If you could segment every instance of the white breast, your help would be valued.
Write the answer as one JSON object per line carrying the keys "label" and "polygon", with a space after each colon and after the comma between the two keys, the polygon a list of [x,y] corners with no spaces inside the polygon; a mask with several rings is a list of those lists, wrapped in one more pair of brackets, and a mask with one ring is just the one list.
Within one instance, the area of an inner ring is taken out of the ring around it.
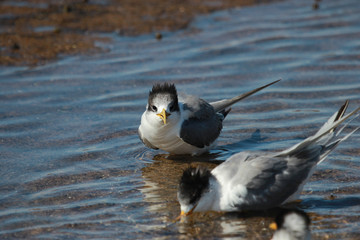
{"label": "white breast", "polygon": [[141,136],[147,139],[152,145],[171,154],[190,154],[195,155],[200,154],[209,150],[211,146],[203,148],[199,148],[191,145],[183,141],[179,136],[181,126],[182,122],[170,118],[165,126],[160,122],[155,122],[147,118],[146,112],[143,113],[141,120],[141,124],[139,128]]}

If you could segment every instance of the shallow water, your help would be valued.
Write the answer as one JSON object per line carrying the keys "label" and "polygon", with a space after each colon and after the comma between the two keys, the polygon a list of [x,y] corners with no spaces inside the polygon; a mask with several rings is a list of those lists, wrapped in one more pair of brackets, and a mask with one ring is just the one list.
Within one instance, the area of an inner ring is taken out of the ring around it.
{"label": "shallow water", "polygon": [[[218,12],[211,15],[197,18],[189,30],[165,34],[160,42],[152,36],[121,38],[114,35],[114,43],[104,47],[110,50],[105,54],[67,58],[37,68],[0,68],[0,174],[0,238],[59,238],[64,239],[89,238],[150,238],[171,239],[203,238],[238,239],[271,238],[272,232],[267,227],[276,212],[254,213],[216,213],[194,214],[184,222],[172,223],[173,219],[180,213],[176,198],[177,184],[183,169],[190,164],[214,166],[234,153],[244,150],[281,150],[294,144],[316,131],[346,100],[350,98],[350,110],[360,105],[360,6],[356,0],[332,1],[321,1],[319,10],[312,10],[313,1],[290,1]],[[179,91],[185,91],[211,101],[234,96],[270,82],[280,78],[284,80],[235,105],[226,120],[216,149],[200,157],[176,157],[145,148],[137,138],[137,128],[147,100],[147,94],[154,82],[170,81],[176,83]],[[312,231],[315,239],[357,239],[360,233],[360,133],[356,132],[323,162],[305,187],[298,206],[306,211],[312,219]],[[350,124],[348,131],[359,125],[359,119]]]}

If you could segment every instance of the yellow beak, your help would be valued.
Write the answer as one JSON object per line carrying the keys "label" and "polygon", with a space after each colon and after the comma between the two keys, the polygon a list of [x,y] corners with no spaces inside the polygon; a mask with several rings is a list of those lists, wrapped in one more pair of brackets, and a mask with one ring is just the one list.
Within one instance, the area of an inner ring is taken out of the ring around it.
{"label": "yellow beak", "polygon": [[274,222],[270,224],[269,227],[269,228],[273,230],[277,230],[277,224]]}
{"label": "yellow beak", "polygon": [[183,216],[187,216],[188,214],[183,211],[181,211],[180,216],[182,217]]}
{"label": "yellow beak", "polygon": [[181,219],[181,218],[189,215],[192,214],[192,213],[196,207],[198,205],[195,205],[190,211],[186,213],[187,212],[181,211],[180,215],[173,221],[175,222]]}
{"label": "yellow beak", "polygon": [[170,113],[166,112],[166,111],[164,108],[161,113],[157,114],[157,116],[158,116],[163,120],[164,124],[165,126],[166,124],[167,117],[171,115]]}

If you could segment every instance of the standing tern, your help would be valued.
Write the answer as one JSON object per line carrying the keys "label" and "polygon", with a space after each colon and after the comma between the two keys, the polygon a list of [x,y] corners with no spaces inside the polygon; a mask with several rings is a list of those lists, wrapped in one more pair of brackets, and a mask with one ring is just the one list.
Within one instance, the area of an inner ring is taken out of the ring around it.
{"label": "standing tern", "polygon": [[308,215],[304,212],[300,210],[296,209],[286,209],[281,212],[275,219],[274,223],[270,224],[270,229],[276,230],[273,236],[272,240],[311,240],[310,223],[310,219]]}
{"label": "standing tern", "polygon": [[260,152],[253,152],[245,151],[234,155],[218,166],[211,171],[205,168],[198,167],[194,168],[191,167],[185,170],[180,180],[178,192],[178,198],[181,208],[181,212],[180,216],[185,216],[190,214],[194,211],[231,211],[262,210],[276,207],[297,199],[305,184],[314,171],[316,166],[326,158],[338,144],[345,140],[352,134],[360,128],[357,128],[342,138],[336,136],[346,127],[349,122],[345,124],[342,128],[337,130],[336,127],[360,110],[360,107],[356,109],[347,115],[343,116],[348,106],[348,100],[344,105],[320,128],[316,134],[307,138],[301,142],[281,152],[276,153]]}
{"label": "standing tern", "polygon": [[161,149],[172,154],[185,154],[198,155],[203,153],[214,147],[215,141],[218,137],[222,129],[222,123],[226,116],[230,111],[230,106],[239,101],[279,81],[278,80],[253,90],[230,99],[225,99],[218,101],[209,103],[202,99],[194,96],[182,94],[178,96],[175,85],[166,83],[164,84],[155,84],[149,94],[148,101],[146,109],[141,118],[141,123],[138,130],[138,133],[141,140],[147,147],[155,149]]}

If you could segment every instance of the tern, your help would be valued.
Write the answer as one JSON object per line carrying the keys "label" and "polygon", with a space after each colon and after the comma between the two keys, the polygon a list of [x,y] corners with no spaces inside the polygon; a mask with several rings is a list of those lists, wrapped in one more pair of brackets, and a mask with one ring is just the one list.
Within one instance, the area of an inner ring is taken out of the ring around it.
{"label": "tern", "polygon": [[[356,109],[347,115],[344,114],[348,106],[348,101],[346,101],[339,111],[332,115],[324,125],[314,135],[307,138],[301,142],[287,149],[277,153],[261,152],[254,152],[246,151],[235,154],[212,170],[202,167],[190,167],[184,171],[179,183],[178,194],[177,194],[181,209],[181,216],[185,216],[197,211],[222,211],[226,212],[254,210],[263,210],[277,207],[297,199],[302,190],[304,185],[314,171],[317,165],[323,161],[335,148],[338,144],[345,140],[352,134],[360,128],[357,128],[343,137],[339,137],[339,133],[348,125],[349,121],[340,129],[337,128],[340,124],[360,110],[360,107]],[[353,118],[358,118],[358,114]]]}
{"label": "tern", "polygon": [[209,103],[202,99],[191,95],[182,94],[178,95],[175,85],[166,83],[162,84],[155,84],[149,93],[147,106],[145,111],[142,115],[140,125],[138,129],[138,134],[142,142],[148,147],[154,149],[160,149],[172,154],[183,154],[198,155],[208,151],[216,145],[216,141],[222,129],[222,122],[230,111],[230,106],[239,101],[279,81],[278,80],[253,90],[230,99],[225,99],[218,101]]}
{"label": "tern", "polygon": [[274,223],[270,224],[270,229],[276,230],[273,236],[272,240],[311,240],[311,234],[309,226],[311,222],[309,216],[304,212],[300,210],[296,209],[286,209],[281,212],[275,219]]}

